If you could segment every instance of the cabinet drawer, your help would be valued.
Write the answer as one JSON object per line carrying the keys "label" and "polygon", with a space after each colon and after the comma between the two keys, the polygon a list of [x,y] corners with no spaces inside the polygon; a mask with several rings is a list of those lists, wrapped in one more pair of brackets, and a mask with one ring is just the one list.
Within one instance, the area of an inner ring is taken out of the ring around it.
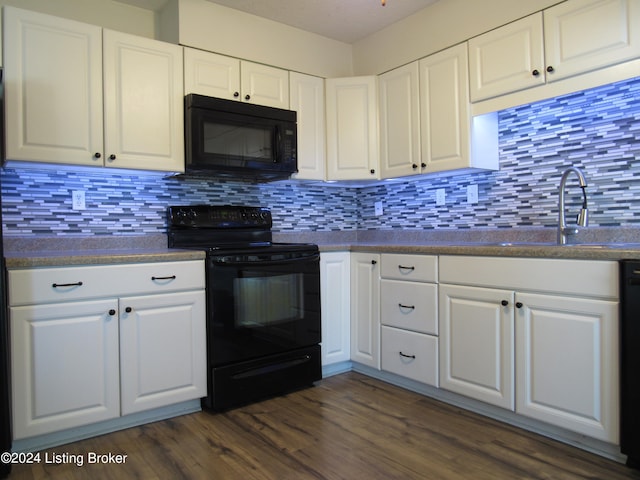
{"label": "cabinet drawer", "polygon": [[381,257],[381,277],[391,279],[404,280],[422,282],[437,282],[437,256],[419,255],[395,254],[383,254]]}
{"label": "cabinet drawer", "polygon": [[437,309],[437,284],[406,282],[394,280],[381,280],[381,323],[387,325],[419,332],[437,335]]}
{"label": "cabinet drawer", "polygon": [[172,291],[201,289],[205,287],[204,262],[200,260],[194,261],[145,263],[141,264],[128,264],[70,267],[14,269],[8,271],[9,306],[49,303],[92,298],[115,297],[125,295],[148,293],[160,293]]}
{"label": "cabinet drawer", "polygon": [[525,291],[534,291],[612,299],[619,298],[618,262],[610,261],[501,257],[449,256],[444,255],[439,257],[439,283],[457,284]]}
{"label": "cabinet drawer", "polygon": [[382,370],[397,374],[429,385],[438,386],[438,346],[437,337],[398,329],[385,326],[381,326],[381,364]]}

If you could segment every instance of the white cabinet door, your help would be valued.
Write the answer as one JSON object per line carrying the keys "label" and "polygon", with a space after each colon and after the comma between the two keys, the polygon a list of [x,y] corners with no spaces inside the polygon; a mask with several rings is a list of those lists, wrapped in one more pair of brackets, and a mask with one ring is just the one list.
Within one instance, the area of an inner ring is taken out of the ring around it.
{"label": "white cabinet door", "polygon": [[542,13],[537,13],[471,39],[468,43],[469,53],[470,91],[471,101],[477,101],[520,90],[545,83],[544,67],[543,32],[543,24]]}
{"label": "white cabinet door", "polygon": [[322,252],[320,261],[322,329],[322,366],[350,360],[350,254],[346,252]]}
{"label": "white cabinet door", "polygon": [[554,70],[547,73],[547,81],[553,81],[622,62],[640,56],[640,3],[636,0],[575,0],[562,3],[544,11],[544,31],[546,64]]}
{"label": "white cabinet door", "polygon": [[240,69],[241,71],[241,100],[247,102],[255,103],[261,105],[285,109],[289,109],[289,71],[265,65],[242,61]]}
{"label": "white cabinet door", "polygon": [[205,291],[193,291],[125,298],[120,299],[120,344],[121,410],[124,415],[206,396],[206,351],[205,318]]}
{"label": "white cabinet door", "polygon": [[379,76],[380,149],[380,174],[382,178],[388,178],[404,176],[421,173],[422,165],[420,145],[420,102],[418,62],[414,62],[405,66],[393,70]]}
{"label": "white cabinet door", "polygon": [[13,420],[13,438],[20,439],[70,428],[118,417],[120,412],[118,342],[118,305],[115,299],[18,307],[10,307],[11,325]]}
{"label": "white cabinet door", "polygon": [[239,100],[240,92],[240,61],[235,58],[195,49],[184,47],[184,95],[191,93],[232,100]]}
{"label": "white cabinet door", "polygon": [[169,171],[184,171],[184,159],[182,50],[179,46],[109,30],[104,30],[105,143],[105,167]]}
{"label": "white cabinet door", "polygon": [[231,100],[235,100],[284,109],[289,109],[289,71],[273,67],[240,60],[235,58],[190,48],[184,48],[184,94],[192,93]]}
{"label": "white cabinet door", "polygon": [[503,290],[439,284],[440,386],[442,388],[511,410],[514,410],[514,355],[513,306],[514,292]]}
{"label": "white cabinet door", "polygon": [[[420,60],[420,95],[422,160],[425,164],[422,172],[434,172],[471,167],[481,159],[471,159],[470,144],[470,124],[467,49],[464,45],[459,45]],[[498,160],[496,155],[496,166]]]}
{"label": "white cabinet door", "polygon": [[377,103],[377,78],[372,76],[326,79],[327,144],[327,174],[329,180],[358,180],[379,178],[378,166],[379,160]]}
{"label": "white cabinet door", "polygon": [[360,253],[351,253],[351,360],[380,370],[380,293],[379,270],[380,256],[376,254]]}
{"label": "white cabinet door", "polygon": [[517,293],[516,301],[523,305],[516,309],[516,317],[517,413],[531,417],[615,444],[619,443],[618,347],[618,303],[588,299]]}
{"label": "white cabinet door", "polygon": [[297,153],[298,173],[294,174],[294,178],[301,179],[322,180],[326,179],[326,160],[325,149],[326,136],[324,78],[294,72],[290,72],[290,109],[297,112]]}
{"label": "white cabinet door", "polygon": [[82,165],[102,165],[103,144],[102,61],[102,33],[99,27],[5,6],[4,11],[4,80],[6,111],[6,155],[9,160],[33,161]]}

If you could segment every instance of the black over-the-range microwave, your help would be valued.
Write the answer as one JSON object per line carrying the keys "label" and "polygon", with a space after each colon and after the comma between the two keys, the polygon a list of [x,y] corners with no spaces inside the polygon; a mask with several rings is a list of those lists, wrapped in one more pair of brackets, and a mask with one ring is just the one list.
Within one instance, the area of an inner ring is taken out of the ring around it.
{"label": "black over-the-range microwave", "polygon": [[288,178],[297,171],[297,133],[296,112],[237,101],[216,98],[193,94],[185,96],[185,174],[221,176],[259,181],[270,181]]}

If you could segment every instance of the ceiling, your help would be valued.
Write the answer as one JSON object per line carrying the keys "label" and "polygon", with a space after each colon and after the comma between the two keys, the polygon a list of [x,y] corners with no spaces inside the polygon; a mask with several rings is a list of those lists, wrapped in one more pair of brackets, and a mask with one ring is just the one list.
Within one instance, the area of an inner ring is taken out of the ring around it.
{"label": "ceiling", "polygon": [[[381,0],[207,0],[217,4],[269,19],[340,41],[351,44],[381,29],[415,13],[440,0],[386,0],[386,6],[381,6]],[[163,7],[169,0],[114,0],[119,2],[151,10],[157,10]]]}

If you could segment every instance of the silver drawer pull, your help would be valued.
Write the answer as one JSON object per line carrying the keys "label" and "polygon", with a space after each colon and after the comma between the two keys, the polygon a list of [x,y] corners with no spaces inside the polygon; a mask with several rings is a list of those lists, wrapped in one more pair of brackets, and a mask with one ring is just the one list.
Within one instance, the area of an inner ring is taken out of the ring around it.
{"label": "silver drawer pull", "polygon": [[173,276],[168,276],[160,277],[152,276],[151,279],[152,281],[165,280],[174,280],[177,278],[176,275],[171,275]]}
{"label": "silver drawer pull", "polygon": [[415,267],[413,266],[408,266],[398,265],[398,268],[402,270],[407,270],[411,271],[415,270]]}
{"label": "silver drawer pull", "polygon": [[401,351],[400,350],[399,355],[405,358],[409,358],[414,359],[417,357],[414,355],[409,355],[405,354]]}
{"label": "silver drawer pull", "polygon": [[416,307],[412,305],[404,305],[400,303],[399,302],[398,306],[403,309],[407,309],[414,310]]}
{"label": "silver drawer pull", "polygon": [[53,288],[64,287],[69,287],[82,286],[83,284],[83,282],[79,281],[81,282],[71,283],[61,284],[53,283],[52,286]]}

